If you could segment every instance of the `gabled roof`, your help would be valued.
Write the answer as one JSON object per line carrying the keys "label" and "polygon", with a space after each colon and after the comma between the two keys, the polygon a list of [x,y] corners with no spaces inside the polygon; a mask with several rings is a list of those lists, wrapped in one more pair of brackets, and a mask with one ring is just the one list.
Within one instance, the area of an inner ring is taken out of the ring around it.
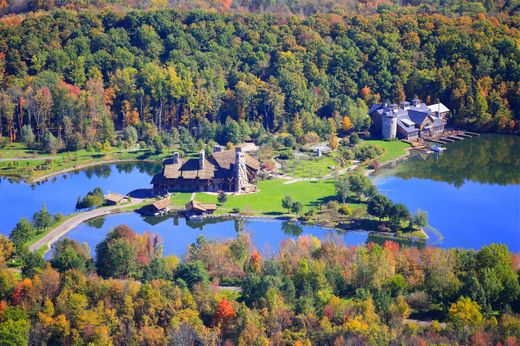
{"label": "gabled roof", "polygon": [[211,179],[214,175],[215,167],[212,163],[207,160],[204,160],[204,164],[201,169],[198,158],[192,158],[190,159],[179,159],[178,163],[165,164],[164,169],[164,177],[168,179],[182,178],[187,179]]}
{"label": "gabled roof", "polygon": [[122,201],[124,199],[128,197],[126,196],[121,194],[115,193],[110,193],[105,196],[104,195],[104,199],[111,202],[118,203]]}
{"label": "gabled roof", "polygon": [[[199,158],[179,158],[177,163],[174,163],[173,159],[166,159],[163,164],[164,165],[163,172],[155,175],[152,179],[152,184],[158,183],[163,179],[197,179],[208,180],[214,178],[231,178],[233,174],[232,170],[236,159],[236,154],[235,150],[224,150],[226,151],[216,152],[210,157],[204,160],[203,168],[200,164]],[[246,166],[254,170],[260,170],[260,163],[254,158],[247,153],[243,153]]]}
{"label": "gabled roof", "polygon": [[208,211],[213,211],[217,209],[217,208],[216,204],[206,203],[201,203],[195,200],[190,200],[186,205],[186,209],[188,210],[195,209],[203,212]]}
{"label": "gabled roof", "polygon": [[438,104],[434,104],[427,106],[430,111],[433,112],[445,113],[451,111],[445,105],[441,103],[436,103]]}
{"label": "gabled roof", "polygon": [[[219,152],[215,152],[212,157],[215,160],[219,167],[226,169],[230,169],[235,162],[236,156],[236,152],[233,150],[226,150]],[[259,162],[248,154],[247,153],[243,153],[245,160],[246,165],[253,169],[258,170],[260,167]]]}
{"label": "gabled roof", "polygon": [[418,110],[410,108],[408,111],[408,116],[412,122],[413,120],[413,122],[418,125],[422,124],[425,119],[429,114],[429,109],[428,112]]}
{"label": "gabled roof", "polygon": [[171,202],[169,198],[166,198],[159,200],[151,204],[151,206],[158,210],[166,209],[167,208],[171,206]]}
{"label": "gabled roof", "polygon": [[369,108],[368,113],[370,115],[375,111],[381,108],[382,108],[382,104],[374,104]]}

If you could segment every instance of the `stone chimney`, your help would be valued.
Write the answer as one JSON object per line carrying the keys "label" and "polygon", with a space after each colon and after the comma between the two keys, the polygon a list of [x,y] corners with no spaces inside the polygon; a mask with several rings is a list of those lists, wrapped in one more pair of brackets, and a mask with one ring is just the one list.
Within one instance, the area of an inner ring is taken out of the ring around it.
{"label": "stone chimney", "polygon": [[236,147],[235,152],[235,163],[234,167],[235,173],[234,171],[235,179],[235,191],[239,193],[246,190],[249,183],[247,175],[247,169],[245,161],[245,157],[241,147]]}
{"label": "stone chimney", "polygon": [[178,152],[174,152],[173,157],[173,162],[174,164],[178,164],[179,163],[179,159],[180,157]]}
{"label": "stone chimney", "polygon": [[199,154],[199,170],[203,170],[204,169],[205,155],[205,151],[203,150],[201,150]]}

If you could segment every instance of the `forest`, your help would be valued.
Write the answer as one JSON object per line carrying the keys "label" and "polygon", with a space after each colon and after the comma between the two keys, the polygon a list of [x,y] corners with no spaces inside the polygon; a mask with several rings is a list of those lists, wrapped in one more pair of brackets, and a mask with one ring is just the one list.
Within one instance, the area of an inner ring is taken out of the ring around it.
{"label": "forest", "polygon": [[[510,253],[506,246],[493,244],[478,250],[403,247],[389,240],[380,245],[372,243],[362,246],[347,246],[337,239],[321,241],[311,235],[283,241],[274,256],[264,256],[253,246],[248,233],[240,233],[236,239],[218,242],[199,237],[187,250],[182,262],[175,256],[162,256],[162,242],[159,236],[146,232],[140,234],[121,224],[109,232],[103,241],[96,246],[96,257],[92,258],[89,246],[64,238],[53,245],[49,261],[14,246],[7,238],[0,236],[0,345],[7,345],[168,345],[392,345],[461,344],[484,345],[517,345],[520,340],[520,287],[518,279],[520,257]],[[26,258],[19,274],[6,267],[20,253]]]}
{"label": "forest", "polygon": [[[83,149],[106,149],[114,145],[139,143],[157,148],[179,144],[188,152],[215,142],[225,144],[250,139],[262,144],[273,138],[269,133],[290,134],[299,144],[310,138],[328,139],[341,127],[346,118],[354,131],[365,131],[371,126],[366,114],[369,105],[382,100],[400,101],[417,96],[427,102],[441,101],[451,109],[450,123],[455,126],[481,131],[520,133],[520,64],[518,17],[511,2],[499,6],[491,2],[474,13],[460,14],[451,8],[447,13],[422,11],[420,7],[389,4],[370,10],[331,11],[304,16],[241,12],[165,9],[106,11],[80,7],[58,4],[49,11],[9,13],[0,18],[0,125],[1,145],[22,140],[27,146],[51,152]],[[32,1],[35,5],[48,2]]]}

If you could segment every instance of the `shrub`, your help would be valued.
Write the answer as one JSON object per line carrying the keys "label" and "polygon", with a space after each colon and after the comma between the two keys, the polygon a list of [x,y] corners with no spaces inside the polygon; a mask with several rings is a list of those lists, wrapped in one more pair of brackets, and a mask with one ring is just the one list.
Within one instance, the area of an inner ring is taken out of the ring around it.
{"label": "shrub", "polygon": [[316,132],[312,131],[307,133],[306,133],[303,138],[303,142],[306,144],[314,144],[320,142],[320,138],[318,134]]}
{"label": "shrub", "polygon": [[346,204],[342,204],[339,208],[338,211],[342,214],[348,216],[352,215],[353,212],[351,208]]}

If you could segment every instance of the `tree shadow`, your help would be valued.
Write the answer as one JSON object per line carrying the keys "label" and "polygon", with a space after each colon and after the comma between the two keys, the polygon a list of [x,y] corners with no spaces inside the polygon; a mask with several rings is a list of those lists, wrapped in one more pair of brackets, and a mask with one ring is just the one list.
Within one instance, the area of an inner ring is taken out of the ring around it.
{"label": "tree shadow", "polygon": [[137,189],[128,193],[128,197],[129,196],[133,198],[140,198],[142,199],[146,198],[150,198],[154,197],[154,195],[152,191],[152,189]]}
{"label": "tree shadow", "polygon": [[285,214],[281,212],[277,212],[271,211],[273,212],[266,212],[262,213],[265,215],[272,216],[282,216]]}

